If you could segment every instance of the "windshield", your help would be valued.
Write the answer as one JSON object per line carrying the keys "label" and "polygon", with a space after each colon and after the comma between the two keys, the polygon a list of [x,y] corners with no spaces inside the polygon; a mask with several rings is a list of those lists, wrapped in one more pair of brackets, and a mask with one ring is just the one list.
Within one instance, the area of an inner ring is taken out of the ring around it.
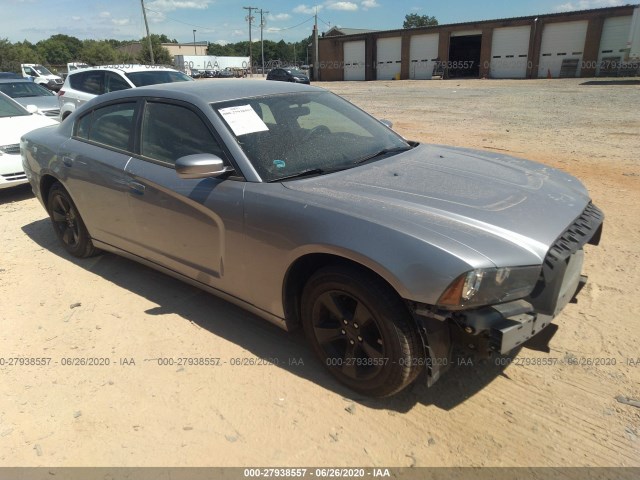
{"label": "windshield", "polygon": [[305,73],[299,70],[295,69],[290,69],[286,70],[289,74],[296,75],[305,75]]}
{"label": "windshield", "polygon": [[30,81],[18,81],[20,82],[0,83],[0,91],[13,98],[19,98],[43,96],[54,96],[53,93],[37,84]]}
{"label": "windshield", "polygon": [[150,70],[146,71],[126,73],[125,74],[136,87],[166,83],[170,83],[184,81],[192,81],[193,79],[187,75],[181,72],[168,70]]}
{"label": "windshield", "polygon": [[320,174],[350,168],[367,161],[374,161],[387,155],[411,148],[407,142],[380,122],[343,99],[329,92],[309,92],[244,99],[212,106],[227,124],[256,170],[264,181],[273,181],[307,174]]}
{"label": "windshield", "polygon": [[31,114],[28,111],[4,95],[0,93],[0,118],[20,116],[26,116]]}
{"label": "windshield", "polygon": [[35,65],[37,66],[33,66],[32,68],[41,75],[46,76],[51,76],[53,75],[48,69],[41,65]]}

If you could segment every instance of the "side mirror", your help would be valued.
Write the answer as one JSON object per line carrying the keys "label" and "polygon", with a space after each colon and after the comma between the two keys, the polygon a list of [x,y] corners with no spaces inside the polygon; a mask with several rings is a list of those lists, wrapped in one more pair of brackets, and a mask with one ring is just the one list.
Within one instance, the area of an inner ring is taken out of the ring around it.
{"label": "side mirror", "polygon": [[384,119],[380,119],[379,121],[390,129],[392,129],[393,125],[393,122],[389,121],[391,120]]}
{"label": "side mirror", "polygon": [[35,105],[29,104],[25,107],[28,112],[32,114],[38,113],[39,110],[37,106]]}
{"label": "side mirror", "polygon": [[198,179],[203,178],[218,177],[222,175],[233,171],[233,168],[225,166],[223,160],[213,154],[200,154],[188,155],[178,159],[175,164],[176,171],[179,176],[184,179]]}

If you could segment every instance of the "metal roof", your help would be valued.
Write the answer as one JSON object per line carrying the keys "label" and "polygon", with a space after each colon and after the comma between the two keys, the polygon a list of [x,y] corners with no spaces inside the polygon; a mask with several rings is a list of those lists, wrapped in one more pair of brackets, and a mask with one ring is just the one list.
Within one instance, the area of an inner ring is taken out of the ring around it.
{"label": "metal roof", "polygon": [[[640,4],[628,4],[620,6],[561,12],[552,13],[517,17],[513,17],[494,19],[478,20],[455,23],[423,27],[404,28],[388,30],[372,30],[349,34],[347,35],[362,35],[366,33],[392,33],[412,31],[426,31],[431,30],[435,31],[447,28],[469,26],[476,26],[480,24],[484,24],[504,22],[527,21],[534,21],[536,18],[541,20],[555,18],[578,16],[586,14],[593,14],[609,12],[613,13],[616,11],[632,9],[640,6]],[[355,29],[339,29],[342,30],[357,30]]]}

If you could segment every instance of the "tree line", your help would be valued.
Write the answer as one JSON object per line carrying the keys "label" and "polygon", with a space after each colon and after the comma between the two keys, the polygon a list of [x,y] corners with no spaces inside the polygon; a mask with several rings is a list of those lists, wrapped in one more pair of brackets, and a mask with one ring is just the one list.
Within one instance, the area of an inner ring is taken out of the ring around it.
{"label": "tree line", "polygon": [[[57,34],[33,44],[27,40],[20,42],[12,43],[5,39],[0,39],[0,71],[8,71],[19,72],[21,63],[36,63],[51,67],[66,67],[67,63],[82,62],[93,65],[140,63],[150,63],[147,36],[137,41],[121,41],[113,39],[99,40],[81,40],[75,37],[62,34]],[[292,42],[264,40],[265,63],[277,60],[287,63],[307,63],[312,50],[308,45],[312,42],[310,37],[298,42]],[[249,56],[249,41],[243,41],[224,45],[210,43],[207,50],[208,55],[225,56]],[[178,43],[175,39],[171,39],[165,35],[151,34],[155,64],[173,65],[173,60],[167,49],[161,45],[165,43]],[[261,42],[254,42],[252,47],[253,61],[254,65],[261,65]],[[138,50],[122,48],[135,43],[141,43],[143,48]]]}

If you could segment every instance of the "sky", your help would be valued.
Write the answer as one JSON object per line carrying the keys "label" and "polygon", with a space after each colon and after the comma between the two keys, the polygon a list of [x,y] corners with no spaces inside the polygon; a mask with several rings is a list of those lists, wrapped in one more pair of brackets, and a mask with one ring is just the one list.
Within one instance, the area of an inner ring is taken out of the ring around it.
{"label": "sky", "polygon": [[[242,7],[255,7],[252,34],[252,40],[260,39],[260,8],[265,21],[264,38],[270,40],[300,41],[310,35],[313,27],[313,17],[317,6],[320,33],[334,26],[383,30],[402,28],[405,15],[412,13],[435,16],[441,24],[542,14],[614,6],[638,2],[634,0],[367,0],[235,0],[144,0],[151,33],[163,34],[180,42],[193,42],[194,34],[197,42],[207,41],[222,44],[248,40],[249,35],[248,12]],[[26,40],[35,43],[56,34],[65,34],[82,39],[97,39],[137,40],[145,35],[141,0],[0,0],[0,38],[15,42]]]}

